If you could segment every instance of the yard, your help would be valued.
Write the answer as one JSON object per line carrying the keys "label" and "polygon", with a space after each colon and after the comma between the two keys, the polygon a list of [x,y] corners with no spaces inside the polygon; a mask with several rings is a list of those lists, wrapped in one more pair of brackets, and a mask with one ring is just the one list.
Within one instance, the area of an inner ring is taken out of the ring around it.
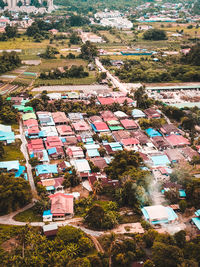
{"label": "yard", "polygon": [[14,218],[16,221],[25,222],[42,222],[42,216],[37,213],[34,209],[35,208],[31,208],[27,210],[17,214]]}
{"label": "yard", "polygon": [[21,141],[18,139],[16,139],[15,143],[4,146],[4,151],[5,153],[2,160],[5,161],[19,160],[20,161],[24,160],[24,157],[21,151],[20,152]]}

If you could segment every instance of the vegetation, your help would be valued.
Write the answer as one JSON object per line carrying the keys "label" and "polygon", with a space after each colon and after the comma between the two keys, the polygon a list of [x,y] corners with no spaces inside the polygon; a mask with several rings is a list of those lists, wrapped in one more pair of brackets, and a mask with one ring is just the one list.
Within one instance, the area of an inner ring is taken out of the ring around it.
{"label": "vegetation", "polygon": [[97,47],[95,45],[88,41],[86,41],[86,43],[81,46],[81,53],[80,57],[87,60],[91,61],[95,57],[98,55]]}
{"label": "vegetation", "polygon": [[31,193],[29,183],[22,178],[16,178],[11,174],[1,174],[0,177],[0,211],[1,215],[4,214],[14,211],[24,206],[30,202],[31,200]]}
{"label": "vegetation", "polygon": [[42,216],[39,214],[37,212],[34,208],[31,208],[27,210],[17,214],[14,218],[14,220],[22,222],[41,222],[42,220]]}
{"label": "vegetation", "polygon": [[151,29],[147,30],[143,35],[143,38],[146,40],[155,40],[153,41],[162,40],[166,40],[167,38],[165,31],[160,29]]}
{"label": "vegetation", "polygon": [[7,52],[3,52],[1,56],[0,57],[0,74],[1,74],[14,69],[20,66],[21,65],[21,61],[17,53],[16,52],[12,52],[8,53]]}

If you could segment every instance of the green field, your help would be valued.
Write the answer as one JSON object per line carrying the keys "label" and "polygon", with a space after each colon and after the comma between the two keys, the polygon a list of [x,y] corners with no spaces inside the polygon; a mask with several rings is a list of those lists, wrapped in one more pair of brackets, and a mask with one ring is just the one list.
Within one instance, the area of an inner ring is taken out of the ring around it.
{"label": "green field", "polygon": [[27,210],[17,214],[14,218],[16,221],[25,222],[42,222],[42,216],[36,213],[33,208],[31,208]]}
{"label": "green field", "polygon": [[2,160],[4,161],[19,160],[19,161],[24,160],[24,157],[21,151],[20,150],[21,141],[18,138],[15,142],[15,143],[4,146],[4,152],[5,152],[4,156]]}

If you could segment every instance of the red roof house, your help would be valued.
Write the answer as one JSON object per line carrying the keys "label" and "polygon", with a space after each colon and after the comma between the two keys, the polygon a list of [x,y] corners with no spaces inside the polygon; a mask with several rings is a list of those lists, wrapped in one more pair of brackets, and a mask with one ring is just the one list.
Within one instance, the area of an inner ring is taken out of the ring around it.
{"label": "red roof house", "polygon": [[106,110],[108,111],[104,111],[100,112],[102,117],[105,122],[114,120],[118,120],[116,116],[115,116],[113,112]]}
{"label": "red roof house", "polygon": [[190,144],[189,140],[180,135],[169,135],[171,136],[167,136],[166,139],[171,146],[176,147],[182,147]]}
{"label": "red roof house", "polygon": [[135,129],[139,128],[138,127],[137,123],[133,120],[131,119],[125,119],[120,121],[124,128],[128,130]]}
{"label": "red roof house", "polygon": [[31,153],[35,151],[41,151],[45,149],[44,147],[43,140],[41,139],[33,139],[29,141],[28,144],[28,149],[29,153]]}
{"label": "red roof house", "polygon": [[106,123],[104,122],[94,122],[92,125],[94,129],[95,132],[109,132],[110,131]]}
{"label": "red roof house", "polygon": [[57,136],[48,136],[46,139],[45,144],[47,149],[49,149],[53,147],[62,147],[63,145],[63,144],[59,137]]}
{"label": "red roof house", "polygon": [[147,108],[149,109],[145,109],[144,112],[146,114],[149,119],[154,118],[160,118],[161,116],[161,115],[157,110],[152,108]]}
{"label": "red roof house", "polygon": [[122,139],[121,142],[124,146],[129,146],[138,145],[139,143],[139,141],[135,138],[131,137],[133,138]]}
{"label": "red roof house", "polygon": [[65,136],[70,136],[74,135],[74,133],[72,129],[69,125],[59,125],[57,126],[56,127],[56,128],[60,136],[64,137]]}
{"label": "red roof house", "polygon": [[73,201],[74,199],[73,195],[66,195],[62,193],[57,193],[49,196],[51,203],[51,211],[54,220],[61,220],[65,219],[65,216],[68,215],[73,215],[74,211],[74,207],[73,209],[74,204]]}
{"label": "red roof house", "polygon": [[56,125],[59,125],[68,123],[68,120],[64,112],[53,112],[52,115],[54,121]]}
{"label": "red roof house", "polygon": [[35,119],[28,119],[30,120],[23,121],[24,127],[26,128],[35,127],[33,126],[38,126],[38,121]]}
{"label": "red roof house", "polygon": [[90,129],[89,125],[83,120],[80,120],[80,121],[73,123],[72,124],[72,125],[76,132],[78,132],[89,131]]}

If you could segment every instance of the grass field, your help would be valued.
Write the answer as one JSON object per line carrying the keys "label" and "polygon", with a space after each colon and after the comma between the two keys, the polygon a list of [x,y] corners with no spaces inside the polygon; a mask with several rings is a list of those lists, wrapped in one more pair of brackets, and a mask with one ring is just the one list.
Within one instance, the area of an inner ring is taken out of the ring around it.
{"label": "grass field", "polygon": [[15,142],[15,143],[8,145],[4,146],[4,152],[5,152],[4,156],[2,160],[5,161],[18,160],[20,161],[24,159],[24,157],[21,151],[20,150],[21,141],[18,138]]}
{"label": "grass field", "polygon": [[27,210],[17,214],[14,218],[16,221],[27,222],[41,222],[42,220],[42,216],[36,213],[33,208],[31,208]]}

